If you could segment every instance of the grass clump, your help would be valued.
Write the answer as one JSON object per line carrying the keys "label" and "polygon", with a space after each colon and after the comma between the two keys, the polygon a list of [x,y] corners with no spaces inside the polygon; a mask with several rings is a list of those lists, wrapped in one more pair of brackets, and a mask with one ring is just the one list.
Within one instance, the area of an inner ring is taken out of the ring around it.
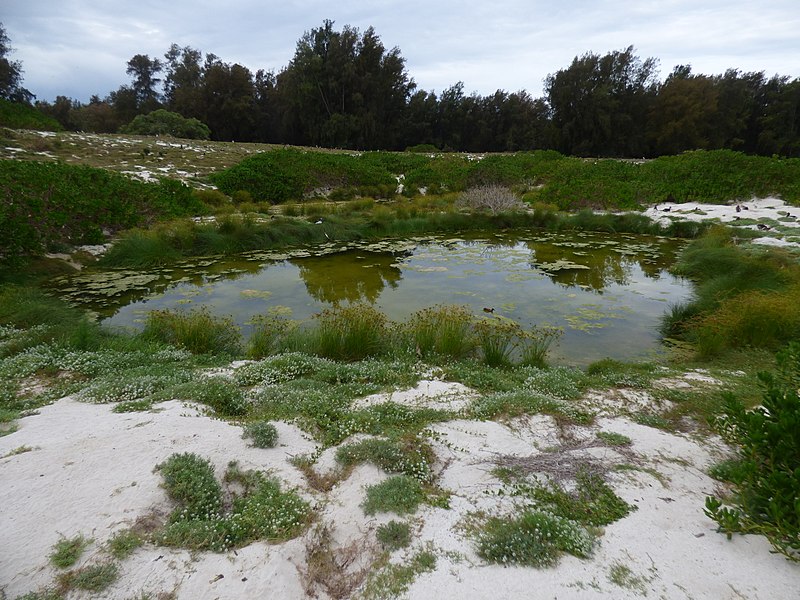
{"label": "grass clump", "polygon": [[82,535],[78,535],[72,538],[62,538],[53,546],[53,551],[50,555],[50,562],[55,566],[62,569],[67,568],[75,564],[91,541]]}
{"label": "grass clump", "polygon": [[209,520],[218,516],[222,508],[222,490],[214,475],[214,469],[210,462],[192,453],[172,454],[164,463],[155,466],[163,478],[163,486],[171,500],[177,503],[178,507],[171,517],[171,520]]}
{"label": "grass clump", "polygon": [[390,551],[393,551],[410,546],[411,540],[410,524],[393,520],[378,526],[376,533],[376,538],[383,548]]}
{"label": "grass clump", "polygon": [[128,557],[138,548],[142,545],[144,541],[140,535],[131,529],[118,532],[108,541],[108,548],[111,555],[118,560],[123,560]]}
{"label": "grass clump", "polygon": [[251,440],[251,444],[255,447],[260,448],[272,448],[277,445],[278,437],[278,432],[274,424],[266,421],[259,421],[245,425],[242,437]]}
{"label": "grass clump", "polygon": [[609,432],[601,431],[596,433],[597,438],[601,440],[604,443],[610,446],[629,446],[632,444],[632,440],[627,436],[614,432]]}
{"label": "grass clump", "polygon": [[779,374],[763,373],[759,376],[765,387],[761,405],[748,410],[740,399],[728,394],[722,414],[714,421],[715,428],[728,441],[739,446],[737,463],[726,471],[735,484],[735,492],[729,500],[732,507],[725,507],[719,498],[710,496],[706,500],[706,514],[717,522],[720,530],[730,538],[733,532],[765,534],[776,550],[793,560],[800,561],[800,513],[797,502],[800,497],[800,361],[800,343],[794,342],[778,354]]}
{"label": "grass clump", "polygon": [[240,334],[232,319],[213,316],[203,309],[184,312],[167,310],[151,311],[148,315],[142,335],[144,339],[157,341],[183,348],[194,354],[204,354],[211,353],[236,355],[240,353]]}
{"label": "grass clump", "polygon": [[110,586],[118,577],[119,567],[114,563],[107,563],[95,565],[87,566],[77,570],[61,574],[58,579],[60,588],[64,590],[77,589],[92,592],[101,592]]}
{"label": "grass clump", "polygon": [[436,556],[431,550],[426,548],[414,554],[407,562],[400,564],[390,564],[373,574],[366,583],[363,595],[365,599],[374,600],[399,597],[406,592],[415,579],[421,574],[435,570],[437,561]]}
{"label": "grass clump", "polygon": [[518,517],[498,518],[490,518],[483,528],[479,535],[477,551],[479,556],[489,562],[506,565],[513,564],[537,567],[548,567],[556,564],[562,552],[566,552],[582,558],[590,556],[594,545],[594,538],[587,530],[571,520],[541,511],[527,510]]}
{"label": "grass clump", "polygon": [[464,358],[471,354],[475,348],[475,342],[472,332],[473,315],[465,306],[447,305],[440,305],[415,312],[405,324],[405,331],[409,337],[413,348],[422,358],[429,359],[445,358],[454,359]]}
{"label": "grass clump", "polygon": [[393,512],[400,515],[414,513],[424,498],[424,494],[421,484],[417,479],[403,474],[390,477],[381,483],[366,487],[366,498],[361,505],[366,515],[373,515],[379,512]]}
{"label": "grass clump", "polygon": [[316,327],[311,338],[312,353],[328,358],[346,361],[354,361],[386,353],[390,346],[387,340],[389,336],[386,317],[371,305],[360,303],[334,309],[327,309],[315,317]]}

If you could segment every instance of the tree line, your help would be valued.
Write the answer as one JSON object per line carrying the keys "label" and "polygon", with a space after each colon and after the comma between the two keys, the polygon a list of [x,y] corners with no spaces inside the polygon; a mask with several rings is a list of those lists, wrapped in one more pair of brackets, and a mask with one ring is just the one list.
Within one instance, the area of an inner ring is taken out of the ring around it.
{"label": "tree line", "polygon": [[115,132],[138,116],[161,108],[200,121],[209,127],[213,139],[371,150],[399,150],[420,145],[447,151],[491,152],[554,149],[568,155],[614,157],[650,157],[697,149],[731,149],[753,154],[800,156],[800,78],[731,69],[720,75],[693,74],[690,65],[677,65],[662,83],[659,79],[657,59],[637,57],[633,47],[601,55],[590,52],[574,58],[570,65],[547,76],[542,98],[535,98],[524,90],[513,92],[498,90],[492,95],[466,94],[461,81],[438,93],[417,89],[398,47],[387,49],[372,27],[362,32],[348,25],[337,31],[328,19],[319,27],[308,31],[298,40],[292,60],[278,72],[260,69],[253,73],[244,65],[227,63],[216,55],[173,43],[162,58],[137,54],[126,63],[131,82],[103,97],[93,95],[87,105],[62,95],[53,102],[37,101],[36,106],[71,130]]}

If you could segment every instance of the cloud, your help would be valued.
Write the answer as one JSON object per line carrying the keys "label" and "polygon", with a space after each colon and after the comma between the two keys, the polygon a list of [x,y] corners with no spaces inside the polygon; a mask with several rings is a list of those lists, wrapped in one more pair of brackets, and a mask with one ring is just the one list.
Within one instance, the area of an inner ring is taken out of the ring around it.
{"label": "cloud", "polygon": [[278,70],[288,64],[303,33],[332,18],[337,29],[348,24],[363,30],[372,25],[387,48],[399,47],[408,69],[420,89],[440,91],[462,80],[467,93],[491,94],[499,88],[510,92],[525,88],[536,97],[542,93],[542,80],[549,74],[568,66],[574,57],[589,51],[600,54],[634,45],[640,58],[658,57],[663,78],[678,64],[691,64],[695,73],[718,74],[729,68],[799,76],[796,58],[800,53],[800,14],[795,0],[773,0],[768,3],[753,3],[748,0],[676,0],[602,1],[500,0],[490,3],[418,0],[341,0],[335,4],[326,0],[284,1],[229,0],[225,2],[202,0],[138,0],[134,3],[120,0],[40,0],[36,2],[15,2],[4,8],[3,23],[16,51],[11,57],[24,63],[25,85],[42,99],[53,99],[57,93],[85,100],[92,94],[105,95],[128,81],[124,65],[136,53],[160,58],[172,42],[215,54],[227,62],[238,62],[252,69]]}

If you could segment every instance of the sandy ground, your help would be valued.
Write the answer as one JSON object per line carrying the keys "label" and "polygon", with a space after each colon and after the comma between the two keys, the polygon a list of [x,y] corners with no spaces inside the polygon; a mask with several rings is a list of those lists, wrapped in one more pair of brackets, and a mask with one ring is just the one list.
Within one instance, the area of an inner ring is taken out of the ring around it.
{"label": "sandy ground", "polygon": [[[717,483],[706,474],[708,467],[729,454],[719,440],[688,434],[671,434],[632,422],[624,414],[645,407],[663,411],[645,391],[623,390],[588,393],[582,404],[599,415],[594,425],[561,427],[549,416],[532,416],[505,422],[452,421],[431,427],[430,440],[437,457],[435,467],[438,485],[452,493],[449,510],[425,505],[410,518],[415,536],[411,548],[393,553],[391,563],[402,564],[422,548],[438,556],[435,570],[419,575],[403,595],[408,598],[646,598],[779,600],[800,598],[800,565],[774,553],[763,536],[735,536],[729,541],[703,513],[705,495],[714,493]],[[221,476],[230,460],[237,460],[243,468],[269,471],[312,503],[319,520],[299,538],[279,544],[257,543],[226,553],[196,553],[146,545],[120,563],[120,578],[103,593],[71,592],[68,598],[177,598],[181,600],[330,597],[323,586],[309,583],[307,551],[325,528],[349,573],[366,572],[376,553],[375,529],[395,515],[366,516],[363,511],[364,488],[388,476],[373,465],[362,465],[327,492],[314,491],[289,458],[321,452],[315,466],[320,475],[335,468],[334,448],[323,451],[296,426],[278,422],[279,446],[270,450],[248,447],[238,426],[208,416],[195,407],[175,401],[162,403],[152,412],[116,414],[109,405],[86,405],[67,397],[19,421],[19,430],[0,439],[0,599],[10,599],[53,584],[59,572],[47,559],[58,539],[81,534],[92,540],[76,567],[110,560],[105,544],[112,536],[151,514],[167,514],[171,508],[154,467],[175,452],[194,452],[211,460]],[[606,528],[589,560],[565,555],[555,568],[539,569],[489,565],[479,559],[465,524],[471,514],[502,515],[511,509],[515,500],[497,493],[502,486],[492,469],[508,460],[522,461],[557,453],[567,461],[592,459],[605,466],[626,465],[633,468],[608,474],[615,492],[638,509]],[[787,212],[800,217],[800,211],[773,198],[746,202],[742,206],[662,205],[647,212],[654,218],[718,219],[723,222],[757,218],[771,227]],[[475,396],[462,385],[432,380],[419,382],[414,388],[360,399],[359,407],[386,402],[459,410]],[[597,431],[615,432],[631,438],[632,446],[622,449],[605,446],[596,436]],[[677,388],[711,383],[704,374],[695,372],[659,384]],[[761,243],[794,244],[785,233],[775,236],[767,229]],[[363,595],[363,584],[350,597]]]}
{"label": "sandy ground", "polygon": [[[593,426],[559,427],[551,416],[529,416],[504,423],[457,420],[432,426],[430,439],[437,456],[436,470],[440,486],[452,493],[449,509],[425,506],[411,518],[416,539],[409,549],[395,553],[391,560],[399,564],[423,547],[437,554],[436,570],[419,576],[404,596],[411,598],[634,598],[795,599],[800,585],[800,566],[770,552],[770,546],[761,536],[736,536],[731,540],[715,532],[715,523],[703,515],[704,496],[714,492],[716,483],[705,474],[708,467],[727,454],[720,441],[668,433],[634,423],[623,416],[600,417]],[[0,532],[0,583],[8,599],[52,584],[58,572],[47,559],[58,539],[82,534],[94,540],[77,565],[95,564],[109,559],[104,545],[114,533],[130,527],[139,517],[171,510],[153,467],[175,452],[195,452],[212,460],[221,476],[229,460],[236,459],[243,467],[269,471],[311,501],[320,517],[318,523],[299,538],[280,544],[257,543],[228,553],[194,553],[146,545],[121,563],[119,580],[102,594],[74,593],[69,598],[137,598],[172,592],[179,599],[302,598],[327,596],[321,587],[308,587],[305,550],[320,526],[329,528],[336,548],[355,550],[364,565],[375,555],[375,528],[395,515],[366,516],[360,507],[365,487],[387,476],[372,465],[363,465],[326,493],[313,491],[289,460],[293,455],[313,453],[317,446],[293,425],[278,423],[280,446],[269,450],[247,447],[239,427],[203,414],[195,407],[174,401],[161,403],[154,412],[114,414],[110,405],[90,405],[65,398],[19,421],[19,431],[0,439]],[[513,499],[496,494],[502,485],[491,470],[506,459],[525,460],[557,451],[567,460],[595,459],[605,465],[626,464],[637,468],[609,475],[618,495],[638,508],[627,517],[606,527],[590,560],[565,556],[556,568],[540,569],[487,565],[476,556],[474,541],[464,530],[465,517],[477,511],[499,515],[513,507]],[[430,391],[433,406],[473,395],[469,389],[434,382],[423,382],[406,393],[395,392],[390,398],[421,406],[421,391]],[[619,416],[626,395],[612,392],[586,398],[593,407]],[[623,450],[603,445],[595,435],[598,430],[628,435],[633,445]],[[613,569],[625,568],[628,577],[624,586],[610,580]],[[317,461],[321,472],[334,465],[330,448]],[[8,454],[24,445],[32,449],[18,454]],[[648,398],[640,394],[632,400],[636,406]],[[691,386],[693,373],[679,382]]]}

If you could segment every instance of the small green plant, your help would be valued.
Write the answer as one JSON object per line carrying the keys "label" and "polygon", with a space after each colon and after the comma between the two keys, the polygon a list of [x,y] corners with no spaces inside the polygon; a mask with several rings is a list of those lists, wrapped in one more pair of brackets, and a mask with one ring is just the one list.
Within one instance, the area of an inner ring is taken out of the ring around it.
{"label": "small green plant", "polygon": [[411,542],[410,524],[393,520],[379,526],[376,531],[376,538],[383,548],[392,551],[409,546]]}
{"label": "small green plant", "polygon": [[253,446],[260,448],[272,448],[276,446],[278,439],[278,432],[274,424],[267,421],[259,421],[245,425],[242,437],[251,440]]}
{"label": "small green plant", "polygon": [[373,515],[379,512],[393,512],[400,515],[412,513],[416,511],[419,505],[424,499],[424,495],[421,485],[417,479],[404,475],[391,476],[381,483],[366,487],[366,498],[362,504],[365,514]]}
{"label": "small green plant", "polygon": [[595,434],[601,441],[610,446],[630,446],[632,443],[632,439],[620,433],[600,431]]}
{"label": "small green plant", "polygon": [[172,398],[178,398],[200,403],[211,407],[219,414],[225,416],[241,416],[247,412],[248,405],[242,390],[226,377],[210,377],[177,385],[166,390],[166,395]]}
{"label": "small green plant", "polygon": [[478,555],[486,561],[505,565],[514,564],[538,567],[552,566],[556,564],[562,551],[583,558],[590,556],[594,545],[594,538],[583,527],[568,519],[540,511],[528,510],[517,517],[497,518],[490,518],[481,530],[478,540]]}
{"label": "small green plant", "polygon": [[90,541],[82,535],[78,535],[72,538],[62,538],[56,543],[50,556],[50,562],[55,566],[62,569],[67,568],[75,564],[87,546],[89,545]]}
{"label": "small green plant", "polygon": [[59,589],[47,587],[48,588],[41,588],[36,591],[33,591],[17,597],[15,600],[64,600],[64,595]]}
{"label": "small green plant", "polygon": [[109,553],[116,559],[122,560],[131,555],[136,549],[142,545],[144,541],[139,534],[132,530],[123,530],[115,534],[108,542]]}
{"label": "small green plant", "polygon": [[61,574],[58,578],[60,588],[65,590],[76,589],[93,592],[99,592],[104,590],[110,586],[118,577],[118,566],[114,563],[107,563],[88,566],[76,570]]}

